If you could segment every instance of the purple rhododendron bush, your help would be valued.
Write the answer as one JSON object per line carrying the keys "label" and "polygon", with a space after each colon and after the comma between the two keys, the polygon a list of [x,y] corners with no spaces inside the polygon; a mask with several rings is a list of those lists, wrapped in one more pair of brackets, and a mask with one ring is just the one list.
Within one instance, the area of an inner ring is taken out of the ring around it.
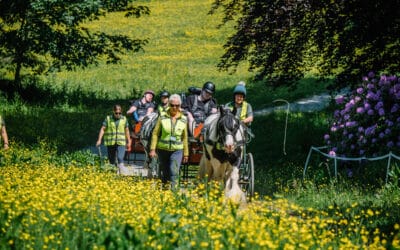
{"label": "purple rhododendron bush", "polygon": [[389,76],[383,75],[377,78],[371,71],[367,76],[363,77],[361,86],[357,87],[354,91],[347,95],[336,98],[336,106],[331,124],[329,133],[325,134],[324,139],[326,143],[330,148],[330,154],[347,157],[376,157],[391,152],[399,155],[400,149],[400,79],[396,76]]}

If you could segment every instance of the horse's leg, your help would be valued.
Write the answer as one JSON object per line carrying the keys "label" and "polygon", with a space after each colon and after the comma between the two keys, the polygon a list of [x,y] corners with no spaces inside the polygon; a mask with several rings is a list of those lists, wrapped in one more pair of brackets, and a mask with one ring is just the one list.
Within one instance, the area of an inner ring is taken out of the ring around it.
{"label": "horse's leg", "polygon": [[209,181],[212,177],[213,173],[212,169],[213,170],[210,162],[204,154],[201,158],[199,165],[199,174],[198,172],[199,177],[201,180],[205,178],[207,175],[207,177]]}
{"label": "horse's leg", "polygon": [[225,175],[226,167],[226,163],[221,163],[217,158],[216,160],[215,158],[210,160],[213,171],[213,174],[212,179],[218,181],[224,181],[225,183]]}

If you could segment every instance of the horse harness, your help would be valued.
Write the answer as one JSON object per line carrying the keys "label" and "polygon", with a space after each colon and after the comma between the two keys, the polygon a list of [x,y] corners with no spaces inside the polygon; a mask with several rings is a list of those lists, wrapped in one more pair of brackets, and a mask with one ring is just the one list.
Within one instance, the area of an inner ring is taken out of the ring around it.
{"label": "horse harness", "polygon": [[[213,141],[209,139],[204,142],[206,144],[212,146],[212,152],[214,156],[222,162],[228,161],[232,164],[236,162],[238,158],[242,153],[241,146],[245,145],[245,138],[237,142],[235,136],[239,129],[241,124],[238,120],[231,112],[225,115],[232,116],[231,119],[238,121],[232,126],[232,129],[228,130],[224,124],[222,124],[222,121],[225,116],[220,118],[217,122],[218,122],[217,127],[217,140]],[[233,153],[226,153],[223,148],[225,142],[224,139],[226,135],[231,135],[234,139],[235,145],[236,145],[235,149]],[[207,150],[205,150],[206,159],[210,160],[211,156]]]}

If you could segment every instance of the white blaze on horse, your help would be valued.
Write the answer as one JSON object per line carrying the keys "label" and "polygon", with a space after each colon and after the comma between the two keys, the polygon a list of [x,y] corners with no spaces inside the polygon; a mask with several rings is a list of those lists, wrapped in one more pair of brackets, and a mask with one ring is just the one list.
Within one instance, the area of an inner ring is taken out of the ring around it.
{"label": "white blaze on horse", "polygon": [[245,193],[240,189],[239,182],[239,170],[243,155],[243,148],[246,142],[246,127],[230,110],[220,107],[218,113],[210,115],[205,121],[204,126],[204,148],[202,157],[200,161],[199,177],[202,179],[206,177],[210,180],[221,181],[225,182],[225,195],[234,201],[239,202],[245,202]]}

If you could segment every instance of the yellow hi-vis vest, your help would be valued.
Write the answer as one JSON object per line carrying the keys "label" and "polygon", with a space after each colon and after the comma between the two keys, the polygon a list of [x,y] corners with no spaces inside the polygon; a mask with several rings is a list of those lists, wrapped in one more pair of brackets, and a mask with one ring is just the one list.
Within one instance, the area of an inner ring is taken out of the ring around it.
{"label": "yellow hi-vis vest", "polygon": [[183,115],[175,121],[174,125],[171,118],[168,114],[162,116],[160,125],[161,135],[157,143],[157,148],[164,150],[170,151],[181,150],[183,149],[183,143],[182,141],[183,133],[187,126],[187,118]]}
{"label": "yellow hi-vis vest", "polygon": [[[247,109],[248,103],[245,101],[243,101],[241,108],[241,112],[239,117],[241,121],[247,118]],[[227,105],[230,110],[233,111],[234,105],[235,105],[234,102],[231,102]]]}
{"label": "yellow hi-vis vest", "polygon": [[106,146],[119,145],[125,145],[126,143],[125,133],[125,129],[127,122],[127,120],[125,116],[121,116],[119,120],[118,127],[116,127],[115,120],[112,116],[107,116],[106,121],[107,119],[107,125],[104,136],[104,145]]}

